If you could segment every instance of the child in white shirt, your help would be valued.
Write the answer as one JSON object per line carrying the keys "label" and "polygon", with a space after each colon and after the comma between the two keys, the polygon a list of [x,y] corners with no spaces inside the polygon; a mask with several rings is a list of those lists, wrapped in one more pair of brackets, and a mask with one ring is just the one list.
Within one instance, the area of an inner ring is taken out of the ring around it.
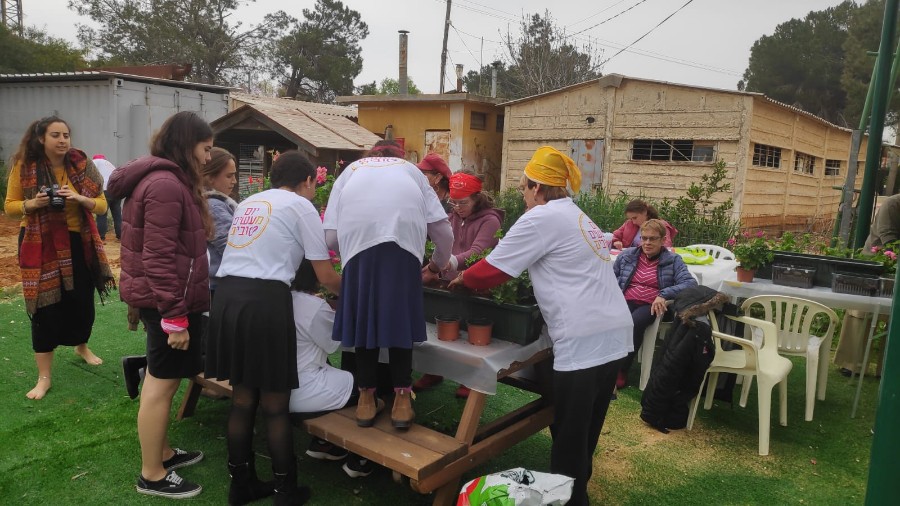
{"label": "child in white shirt", "polygon": [[[300,387],[291,391],[289,408],[291,413],[317,413],[341,409],[356,399],[352,373],[331,366],[328,362],[328,355],[339,349],[340,343],[331,339],[335,312],[324,299],[314,294],[319,287],[311,263],[303,260],[291,286],[296,333],[298,378]],[[372,472],[374,466],[363,458],[319,438],[313,438],[306,453],[313,458],[325,460],[341,460],[347,458],[342,468],[351,478],[366,476]]]}

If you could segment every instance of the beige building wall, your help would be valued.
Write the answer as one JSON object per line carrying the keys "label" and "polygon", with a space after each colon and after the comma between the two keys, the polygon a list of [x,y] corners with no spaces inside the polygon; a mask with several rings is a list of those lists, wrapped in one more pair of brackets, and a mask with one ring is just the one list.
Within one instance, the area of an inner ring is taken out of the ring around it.
{"label": "beige building wall", "polygon": [[[392,125],[394,138],[403,138],[408,160],[418,162],[430,151],[426,145],[426,136],[442,131],[449,132],[450,137],[447,158],[448,165],[453,172],[467,168],[483,175],[488,189],[499,188],[503,132],[497,129],[498,115],[503,115],[503,108],[494,105],[462,100],[454,102],[413,101],[363,102],[358,103],[359,124],[365,128],[382,136],[388,125]],[[472,128],[472,112],[485,115],[484,129]]]}
{"label": "beige building wall", "polygon": [[[836,213],[841,193],[830,187],[842,185],[847,172],[851,133],[801,111],[772,101],[758,94],[709,89],[611,75],[594,81],[507,104],[502,176],[504,187],[518,185],[524,166],[538,147],[548,144],[566,153],[576,139],[595,139],[604,141],[602,188],[612,193],[623,192],[657,199],[682,197],[691,183],[712,172],[714,162],[689,162],[632,160],[634,139],[693,140],[695,144],[708,143],[714,147],[715,159],[725,160],[734,203],[734,217],[751,226],[803,228],[816,216],[829,217]],[[781,148],[781,165],[778,169],[753,166],[753,156],[756,143]],[[814,172],[810,174],[793,170],[797,152],[814,158]],[[825,176],[825,160],[841,160],[839,175]],[[864,138],[860,161],[866,156]],[[718,195],[719,202],[728,199],[727,195]],[[856,180],[858,186],[862,180],[861,171]]]}
{"label": "beige building wall", "polygon": [[[741,210],[742,222],[745,226],[786,230],[803,230],[815,225],[810,221],[815,217],[824,218],[836,215],[841,193],[831,186],[841,186],[846,178],[850,143],[850,132],[831,126],[816,118],[757,96],[754,101],[746,162],[748,167],[744,192],[744,202]],[[776,168],[753,165],[755,145],[769,146],[781,149],[780,166]],[[814,167],[812,175],[795,168],[798,155],[813,157]],[[838,176],[825,175],[826,160],[841,161]],[[857,188],[861,183],[862,177],[858,172],[856,180]],[[861,160],[865,156],[861,149]]]}

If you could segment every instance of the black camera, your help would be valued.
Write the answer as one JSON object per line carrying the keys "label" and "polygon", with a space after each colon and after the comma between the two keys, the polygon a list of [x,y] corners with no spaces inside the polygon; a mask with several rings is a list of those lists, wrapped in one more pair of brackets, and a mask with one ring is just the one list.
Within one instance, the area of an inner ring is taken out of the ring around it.
{"label": "black camera", "polygon": [[58,192],[60,188],[58,184],[53,184],[51,188],[45,187],[41,190],[46,193],[50,200],[49,207],[54,210],[63,210],[65,207],[65,198],[59,195]]}

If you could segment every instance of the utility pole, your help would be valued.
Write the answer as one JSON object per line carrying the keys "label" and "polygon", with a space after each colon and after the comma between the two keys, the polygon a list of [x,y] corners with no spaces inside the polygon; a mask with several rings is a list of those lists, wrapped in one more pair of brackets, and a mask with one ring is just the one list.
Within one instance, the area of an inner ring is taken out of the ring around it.
{"label": "utility pole", "polygon": [[[897,455],[900,450],[900,437],[895,427],[900,417],[900,383],[897,376],[900,371],[900,311],[900,292],[894,290],[891,313],[892,317],[886,341],[882,381],[879,388],[865,504],[869,506],[892,503],[900,493],[900,485],[895,468]],[[878,60],[878,74],[875,81],[869,142],[866,161],[868,174],[870,165],[875,165],[879,162],[883,127],[889,89],[893,84],[888,82],[890,48],[894,38],[898,12],[898,0],[886,0],[885,11]],[[867,190],[865,181],[860,199],[858,225],[856,236],[860,245],[865,240],[871,215],[871,192],[867,203],[862,202]],[[875,184],[870,184],[867,191],[873,192]],[[895,278],[895,284],[900,278],[899,273]]]}
{"label": "utility pole", "polygon": [[17,34],[21,37],[24,31],[23,18],[21,0],[0,0],[0,23],[12,32]]}
{"label": "utility pole", "polygon": [[889,93],[892,57],[891,51],[896,30],[898,0],[888,0],[886,4],[879,51],[876,61],[875,75],[872,87],[872,109],[870,120],[869,137],[866,156],[866,166],[859,199],[857,206],[857,219],[854,244],[858,246],[864,244],[868,236],[872,218],[875,190],[875,181],[881,158],[882,136],[887,103]]}
{"label": "utility pole", "polygon": [[443,37],[443,41],[441,59],[440,82],[440,93],[443,94],[445,90],[445,73],[447,57],[447,46],[450,21],[450,16],[452,0],[446,0],[447,5]]}

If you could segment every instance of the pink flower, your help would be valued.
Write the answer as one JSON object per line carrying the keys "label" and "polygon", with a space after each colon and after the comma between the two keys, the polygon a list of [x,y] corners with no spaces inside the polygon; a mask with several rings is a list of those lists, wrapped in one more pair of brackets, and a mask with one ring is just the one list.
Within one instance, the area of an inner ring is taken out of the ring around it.
{"label": "pink flower", "polygon": [[758,237],[762,237],[764,236],[764,232],[761,230],[757,232],[756,236]]}
{"label": "pink flower", "polygon": [[248,176],[248,183],[253,185],[254,181],[252,176]]}
{"label": "pink flower", "polygon": [[873,246],[871,249],[872,254],[873,253],[877,253],[880,249],[881,248],[877,246]]}
{"label": "pink flower", "polygon": [[[325,210],[323,209],[320,214],[321,221],[324,222],[325,212]],[[331,255],[334,252],[330,252]]]}
{"label": "pink flower", "polygon": [[885,256],[886,256],[892,260],[897,260],[897,255],[895,252],[888,250],[887,250],[884,252]]}
{"label": "pink flower", "polygon": [[736,242],[736,240],[733,236],[732,238],[728,239],[727,244],[730,246],[734,246]]}
{"label": "pink flower", "polygon": [[316,168],[316,183],[320,185],[326,183],[327,174],[327,170],[324,166],[320,166]]}

